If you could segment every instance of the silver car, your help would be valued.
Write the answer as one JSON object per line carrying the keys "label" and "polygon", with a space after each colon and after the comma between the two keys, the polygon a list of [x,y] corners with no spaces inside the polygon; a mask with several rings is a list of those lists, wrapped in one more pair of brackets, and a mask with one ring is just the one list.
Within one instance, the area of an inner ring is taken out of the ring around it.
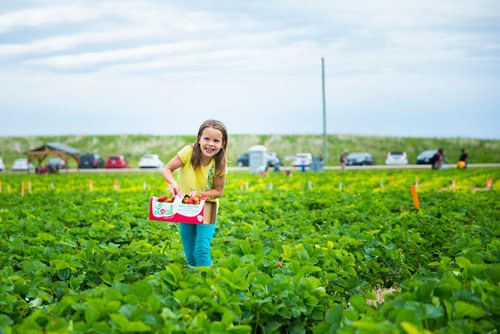
{"label": "silver car", "polygon": [[406,152],[400,151],[390,151],[392,152],[388,152],[385,162],[386,165],[404,165],[408,164],[408,158]]}
{"label": "silver car", "polygon": [[35,170],[35,166],[31,163],[28,164],[28,159],[26,158],[19,158],[14,161],[14,162],[11,169],[14,171],[20,171]]}
{"label": "silver car", "polygon": [[163,166],[163,162],[159,157],[159,155],[155,154],[144,154],[140,159],[139,164],[139,168],[160,168]]}

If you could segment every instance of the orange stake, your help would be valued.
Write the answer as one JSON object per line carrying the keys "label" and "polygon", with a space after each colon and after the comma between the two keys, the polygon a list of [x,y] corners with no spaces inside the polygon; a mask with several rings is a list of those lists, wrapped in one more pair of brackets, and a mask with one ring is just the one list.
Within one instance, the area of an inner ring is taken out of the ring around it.
{"label": "orange stake", "polygon": [[413,184],[411,187],[411,191],[415,207],[418,212],[419,209],[419,201],[417,193],[416,188]]}
{"label": "orange stake", "polygon": [[25,183],[26,182],[22,181],[21,188],[21,196],[24,196],[25,188]]}

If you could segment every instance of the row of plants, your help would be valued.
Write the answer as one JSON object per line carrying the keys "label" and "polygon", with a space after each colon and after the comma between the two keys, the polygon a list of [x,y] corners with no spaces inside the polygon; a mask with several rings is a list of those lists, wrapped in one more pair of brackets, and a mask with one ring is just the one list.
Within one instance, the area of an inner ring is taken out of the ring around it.
{"label": "row of plants", "polygon": [[[490,168],[483,169],[461,170],[457,169],[437,171],[419,170],[359,171],[310,173],[292,172],[288,178],[284,172],[272,172],[257,176],[242,172],[230,173],[226,193],[243,190],[248,191],[287,191],[314,190],[357,192],[376,192],[395,191],[406,192],[412,185],[416,185],[420,192],[435,191],[462,191],[471,192],[490,190],[498,179],[498,169]],[[0,175],[0,193],[20,193],[24,187],[24,193],[69,192],[79,191],[86,192],[96,191],[103,192],[114,190],[138,192],[144,191],[149,194],[166,191],[166,185],[158,171],[139,173],[110,173],[105,176],[95,173],[64,173],[52,175],[42,175],[21,173]]]}
{"label": "row of plants", "polygon": [[[21,195],[18,185],[27,179],[25,175],[7,175],[3,177],[0,199],[0,331],[7,333],[122,333],[143,332],[154,333],[201,332],[268,333],[279,332],[302,333],[416,333],[431,332],[454,333],[495,333],[499,327],[500,277],[500,230],[497,219],[500,208],[498,191],[484,186],[485,178],[498,179],[500,170],[435,171],[396,172],[297,173],[288,178],[280,172],[264,176],[235,173],[229,174],[212,249],[214,264],[211,268],[192,269],[185,267],[177,224],[151,221],[147,218],[149,196],[166,193],[165,185],[158,174],[77,174],[38,176],[31,179],[32,191]],[[397,292],[385,296],[385,303],[367,304],[375,296],[374,289],[394,287]],[[409,188],[418,181],[421,210],[415,210]],[[456,179],[455,191],[449,188],[450,179]],[[90,192],[89,178],[94,186]]]}

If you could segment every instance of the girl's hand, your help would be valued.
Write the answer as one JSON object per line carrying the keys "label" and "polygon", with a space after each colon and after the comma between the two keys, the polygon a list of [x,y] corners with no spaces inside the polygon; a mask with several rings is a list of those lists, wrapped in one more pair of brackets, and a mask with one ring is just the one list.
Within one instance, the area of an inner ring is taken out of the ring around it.
{"label": "girl's hand", "polygon": [[180,192],[179,185],[175,181],[170,184],[171,194],[174,196],[178,195]]}

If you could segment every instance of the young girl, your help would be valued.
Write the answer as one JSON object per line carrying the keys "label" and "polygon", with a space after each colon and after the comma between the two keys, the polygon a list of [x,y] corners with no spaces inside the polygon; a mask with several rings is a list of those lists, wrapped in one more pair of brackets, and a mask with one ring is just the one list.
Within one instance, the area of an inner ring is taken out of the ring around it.
{"label": "young girl", "polygon": [[[172,195],[198,193],[212,199],[221,197],[224,190],[227,170],[226,155],[226,150],[228,138],[226,128],[222,122],[215,120],[207,120],[201,124],[198,133],[196,143],[185,146],[166,165],[163,170],[163,177],[169,183]],[[215,231],[215,225],[201,224],[192,224],[180,223],[179,228],[188,266],[192,267],[201,266],[211,266],[210,244]],[[179,168],[178,184],[173,176],[173,172]]]}

